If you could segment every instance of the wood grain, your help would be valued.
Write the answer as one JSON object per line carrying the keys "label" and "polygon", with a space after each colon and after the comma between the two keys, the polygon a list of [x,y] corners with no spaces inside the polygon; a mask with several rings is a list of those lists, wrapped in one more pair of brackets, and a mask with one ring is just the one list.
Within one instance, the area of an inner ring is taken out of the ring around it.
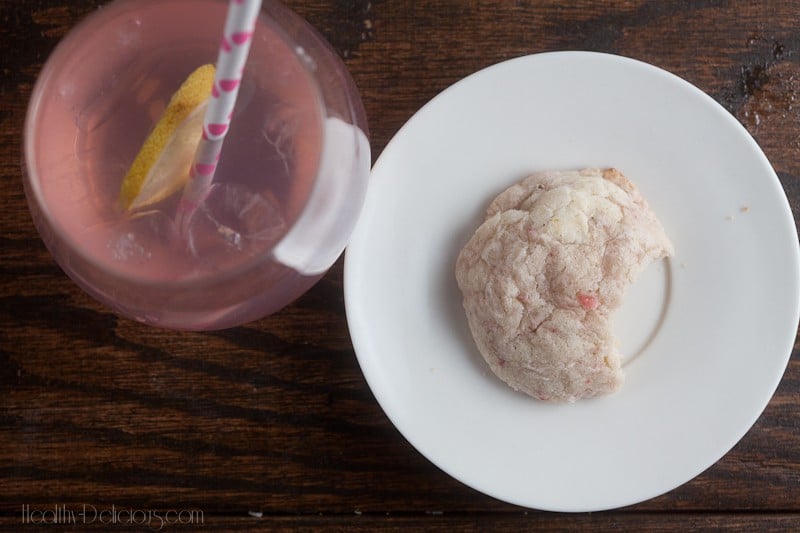
{"label": "wood grain", "polygon": [[[478,493],[439,471],[407,443],[383,414],[361,374],[349,339],[343,303],[341,261],[306,295],[280,313],[245,326],[215,333],[180,333],[151,328],[118,317],[80,291],[56,266],[39,239],[28,213],[21,182],[21,134],[27,100],[44,60],[72,25],[104,2],[89,0],[0,0],[0,224],[0,529],[19,531],[20,507],[88,504],[160,509],[202,508],[210,530],[340,530],[413,529],[437,531],[568,529],[573,531],[712,529],[783,531],[800,529],[800,363],[797,345],[782,383],[760,420],[727,456],[692,481],[663,496],[620,511],[583,515],[559,515],[523,510]],[[362,93],[369,120],[374,158],[414,112],[451,83],[485,66],[520,55],[563,49],[597,50],[634,57],[672,71],[709,93],[749,129],[777,170],[796,217],[800,210],[800,11],[793,1],[619,1],[293,0],[286,3],[320,29],[344,59]]]}
{"label": "wood grain", "polygon": [[[567,529],[572,532],[600,533],[624,531],[644,531],[658,533],[677,531],[723,531],[737,533],[783,533],[797,530],[798,521],[794,515],[781,513],[771,513],[734,516],[728,513],[594,513],[579,515],[558,515],[520,511],[508,513],[476,513],[455,515],[426,513],[396,516],[390,512],[377,515],[355,512],[348,515],[328,515],[320,512],[309,516],[286,515],[260,516],[256,513],[239,516],[199,515],[191,525],[164,525],[162,531],[198,530],[263,532],[304,531],[337,531],[342,533],[409,531],[423,531],[435,533],[464,533],[488,531],[502,533],[524,531],[547,532]],[[116,523],[104,524],[90,512],[86,523],[77,514],[73,523],[62,522],[68,528],[84,531],[141,531],[145,528],[130,524],[123,509]],[[0,531],[19,531],[21,518],[0,518]],[[151,530],[157,530],[167,515],[159,513],[161,518],[136,516],[139,523],[147,520]],[[190,515],[184,515],[184,523],[193,520]],[[40,523],[42,531],[52,527]],[[109,514],[106,522],[112,521],[114,516]]]}

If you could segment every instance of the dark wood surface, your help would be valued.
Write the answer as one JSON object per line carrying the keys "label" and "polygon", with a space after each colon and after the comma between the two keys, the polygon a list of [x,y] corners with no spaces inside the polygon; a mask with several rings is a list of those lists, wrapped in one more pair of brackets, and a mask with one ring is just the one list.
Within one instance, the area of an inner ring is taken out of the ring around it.
{"label": "dark wood surface", "polygon": [[[373,530],[388,529],[446,531],[543,529],[660,531],[729,528],[736,531],[800,531],[800,363],[797,346],[776,394],[755,426],[728,455],[697,478],[667,494],[626,509],[581,515],[542,513],[502,503],[462,485],[434,467],[403,439],[379,408],[358,367],[348,333],[343,302],[341,259],[315,288],[280,313],[242,327],[215,333],[181,333],[152,328],[118,317],[84,294],[61,272],[40,241],[28,213],[21,183],[21,130],[30,89],[49,52],[72,25],[103,2],[96,0],[0,0],[0,243],[0,529],[24,531],[22,506],[47,510],[55,505],[167,510],[202,509],[205,530]],[[495,62],[530,53],[569,49],[605,51],[635,57],[672,71],[709,93],[750,130],[778,172],[795,214],[800,211],[800,3],[789,1],[600,1],[292,0],[287,3],[322,31],[345,60],[361,91],[370,122],[373,153],[376,158],[396,131],[423,104],[456,80]],[[121,525],[95,526],[86,529],[127,530]]]}

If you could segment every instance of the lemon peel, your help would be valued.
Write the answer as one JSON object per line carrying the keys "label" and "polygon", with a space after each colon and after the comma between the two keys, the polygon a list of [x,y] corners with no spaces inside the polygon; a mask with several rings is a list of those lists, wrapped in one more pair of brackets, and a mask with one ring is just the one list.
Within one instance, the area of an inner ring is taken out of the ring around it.
{"label": "lemon peel", "polygon": [[208,64],[200,67],[190,74],[172,97],[159,121],[146,139],[122,182],[119,197],[122,207],[127,210],[138,209],[158,202],[170,196],[182,187],[188,179],[193,156],[202,134],[202,123],[207,100],[211,94],[215,69],[214,65]]}

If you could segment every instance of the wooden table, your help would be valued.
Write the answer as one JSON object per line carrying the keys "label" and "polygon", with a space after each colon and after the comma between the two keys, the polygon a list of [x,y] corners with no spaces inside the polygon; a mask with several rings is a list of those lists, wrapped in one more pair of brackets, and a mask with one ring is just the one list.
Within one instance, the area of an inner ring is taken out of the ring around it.
{"label": "wooden table", "polygon": [[[617,511],[577,515],[537,512],[502,503],[462,485],[430,464],[399,434],[379,408],[358,367],[346,325],[340,260],[314,289],[280,313],[240,328],[210,333],[170,332],[119,318],[84,294],[61,272],[40,241],[27,210],[21,182],[20,140],[27,99],[44,60],[69,28],[103,2],[98,0],[0,0],[1,95],[0,100],[0,216],[2,223],[0,277],[0,529],[24,532],[23,510],[75,509],[86,503],[100,510],[202,510],[204,527],[172,526],[175,530],[257,530],[290,529],[360,531],[406,528],[435,531],[500,530],[678,530],[726,527],[739,531],[800,531],[800,362],[797,347],[778,391],[755,426],[729,454],[697,478],[661,497]],[[345,60],[359,86],[370,121],[373,153],[376,158],[396,131],[421,106],[448,85],[485,66],[520,55],[563,49],[595,50],[630,56],[670,70],[706,91],[748,128],[778,171],[795,213],[800,213],[800,5],[791,1],[631,1],[292,0],[287,3],[322,31]],[[125,530],[124,524],[100,527],[96,522],[85,529]]]}

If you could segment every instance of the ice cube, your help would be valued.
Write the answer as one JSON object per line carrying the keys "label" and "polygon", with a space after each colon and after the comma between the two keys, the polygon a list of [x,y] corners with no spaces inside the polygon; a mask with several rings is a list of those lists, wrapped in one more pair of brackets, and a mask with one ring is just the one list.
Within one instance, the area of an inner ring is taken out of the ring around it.
{"label": "ice cube", "polygon": [[176,232],[173,221],[163,211],[154,210],[134,214],[125,220],[113,223],[116,229],[106,244],[114,261],[141,263],[149,261],[158,250],[163,250],[175,241]]}
{"label": "ice cube", "polygon": [[127,232],[109,241],[107,246],[110,251],[112,259],[116,261],[127,262],[133,259],[149,259],[151,255],[136,239],[136,234],[132,232]]}
{"label": "ice cube", "polygon": [[212,257],[223,252],[233,252],[251,255],[261,252],[279,240],[286,230],[286,224],[279,205],[270,193],[255,193],[240,185],[231,183],[215,183],[189,222],[187,232],[189,247],[192,254],[199,258]]}

